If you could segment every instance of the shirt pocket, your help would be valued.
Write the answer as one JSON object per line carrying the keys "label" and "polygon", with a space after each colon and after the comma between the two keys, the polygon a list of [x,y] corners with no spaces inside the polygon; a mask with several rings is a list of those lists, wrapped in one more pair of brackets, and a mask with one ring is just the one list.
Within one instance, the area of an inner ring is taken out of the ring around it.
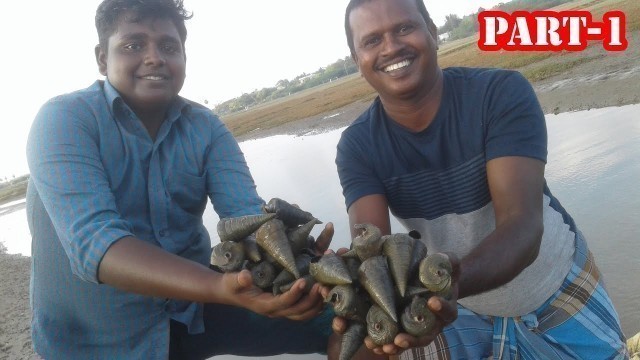
{"label": "shirt pocket", "polygon": [[200,176],[181,171],[174,170],[168,182],[168,188],[170,200],[173,206],[177,205],[179,208],[193,216],[201,216],[205,210],[207,201],[206,177],[206,173]]}

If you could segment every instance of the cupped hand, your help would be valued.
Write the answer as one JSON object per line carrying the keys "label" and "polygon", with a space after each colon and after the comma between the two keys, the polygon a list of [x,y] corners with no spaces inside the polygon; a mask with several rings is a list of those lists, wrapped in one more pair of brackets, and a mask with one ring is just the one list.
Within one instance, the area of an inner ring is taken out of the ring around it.
{"label": "cupped hand", "polygon": [[304,292],[305,286],[305,279],[298,279],[291,289],[281,294],[275,296],[271,293],[265,292],[253,284],[251,274],[247,269],[236,273],[226,273],[222,275],[222,285],[227,299],[226,303],[236,306],[242,307],[262,315],[274,318],[277,317],[284,317],[293,320],[307,320],[319,314],[323,307],[323,299],[320,293],[320,287],[316,283],[308,293]]}

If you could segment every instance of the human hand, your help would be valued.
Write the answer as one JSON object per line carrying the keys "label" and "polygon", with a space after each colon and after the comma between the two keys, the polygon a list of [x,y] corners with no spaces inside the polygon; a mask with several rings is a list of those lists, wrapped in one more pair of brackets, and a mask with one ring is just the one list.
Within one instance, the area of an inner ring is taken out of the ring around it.
{"label": "human hand", "polygon": [[323,299],[320,293],[320,285],[315,283],[309,292],[305,292],[305,279],[298,279],[290,290],[275,296],[271,293],[265,292],[253,284],[251,273],[247,270],[243,270],[235,273],[226,273],[221,276],[221,280],[222,292],[225,294],[223,302],[232,305],[242,307],[262,315],[274,318],[277,317],[285,317],[292,320],[308,320],[320,313],[323,307]]}
{"label": "human hand", "polygon": [[310,247],[313,252],[315,256],[320,256],[327,252],[330,246],[334,233],[334,226],[332,222],[328,222],[325,227],[317,238],[314,242]]}

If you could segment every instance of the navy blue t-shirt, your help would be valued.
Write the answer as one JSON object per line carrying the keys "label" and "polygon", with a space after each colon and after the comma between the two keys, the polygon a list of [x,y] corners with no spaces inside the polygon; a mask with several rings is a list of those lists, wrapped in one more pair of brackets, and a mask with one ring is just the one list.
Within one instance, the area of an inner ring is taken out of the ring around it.
{"label": "navy blue t-shirt", "polygon": [[489,201],[485,167],[487,161],[502,156],[526,156],[546,161],[546,130],[543,113],[531,86],[519,72],[493,69],[449,68],[444,70],[444,87],[441,106],[429,127],[417,134],[399,125],[387,116],[378,98],[370,108],[345,130],[338,145],[336,160],[347,208],[360,197],[372,194],[386,194],[392,211],[398,217],[423,217],[429,219],[448,213],[467,212],[485,205]]}
{"label": "navy blue t-shirt", "polygon": [[[449,68],[443,70],[444,86],[441,104],[431,124],[422,132],[413,132],[401,126],[387,115],[379,99],[344,131],[337,147],[336,163],[347,209],[358,199],[367,195],[380,194],[386,197],[391,212],[407,230],[417,230],[430,252],[452,252],[463,258],[495,229],[495,216],[486,173],[487,162],[495,158],[507,156],[529,157],[547,162],[547,136],[544,115],[530,83],[519,72],[497,69]],[[543,200],[544,232],[538,259],[514,279],[500,288],[460,300],[461,304],[478,313],[499,316],[518,316],[535,310],[559,288],[571,267],[577,230],[571,218],[545,185]]]}

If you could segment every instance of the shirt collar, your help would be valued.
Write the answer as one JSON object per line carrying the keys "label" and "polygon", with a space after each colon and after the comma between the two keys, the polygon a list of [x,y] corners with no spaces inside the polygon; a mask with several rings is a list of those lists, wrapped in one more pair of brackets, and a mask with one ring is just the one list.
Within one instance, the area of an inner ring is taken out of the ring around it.
{"label": "shirt collar", "polygon": [[[109,81],[105,79],[104,81],[98,81],[103,83],[102,87],[108,104],[114,114],[125,109],[132,111],[124,101],[116,89],[111,85]],[[190,102],[180,96],[176,96],[169,108],[166,121],[172,122],[178,119],[181,115],[185,115],[189,114],[192,108]]]}

